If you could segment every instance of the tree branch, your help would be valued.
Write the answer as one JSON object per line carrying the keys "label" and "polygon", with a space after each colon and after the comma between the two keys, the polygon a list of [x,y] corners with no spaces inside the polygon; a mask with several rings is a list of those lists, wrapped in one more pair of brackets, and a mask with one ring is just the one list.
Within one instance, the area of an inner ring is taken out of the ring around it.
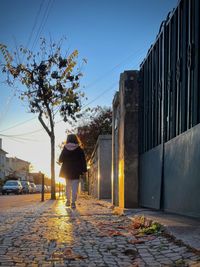
{"label": "tree branch", "polygon": [[51,137],[51,132],[46,125],[42,118],[42,112],[41,110],[38,116],[38,118],[40,122],[50,137]]}

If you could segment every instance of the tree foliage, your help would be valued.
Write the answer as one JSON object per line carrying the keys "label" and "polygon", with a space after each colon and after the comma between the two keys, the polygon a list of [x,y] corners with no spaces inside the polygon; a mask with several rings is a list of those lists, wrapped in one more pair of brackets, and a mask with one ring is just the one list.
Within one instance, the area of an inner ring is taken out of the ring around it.
{"label": "tree foliage", "polygon": [[112,134],[112,112],[111,108],[103,107],[98,107],[94,109],[93,110],[89,116],[82,125],[79,126],[77,130],[77,134],[84,148],[87,160],[89,160],[95,147],[95,145],[97,141],[99,135]]}
{"label": "tree foliage", "polygon": [[[52,188],[53,192],[51,197],[55,199],[55,135],[54,131],[55,121],[55,115],[59,112],[65,122],[71,119],[75,120],[80,116],[81,104],[81,98],[84,96],[79,89],[80,76],[82,76],[81,67],[77,68],[78,51],[74,50],[71,54],[63,53],[61,47],[62,40],[58,43],[47,43],[45,38],[41,38],[40,51],[35,53],[22,46],[11,55],[5,44],[0,44],[0,49],[3,55],[5,62],[0,65],[3,73],[7,74],[6,84],[13,85],[16,80],[20,82],[22,85],[19,90],[21,101],[27,101],[30,112],[38,114],[38,119],[49,136],[51,140],[51,168]],[[22,59],[26,62],[18,62]]]}
{"label": "tree foliage", "polygon": [[[59,44],[53,43],[48,44],[44,38],[41,41],[40,51],[35,54],[31,51],[21,46],[19,51],[15,52],[13,57],[8,51],[5,45],[1,45],[0,48],[7,63],[2,68],[2,72],[7,73],[8,77],[7,82],[11,85],[14,80],[19,80],[25,87],[20,92],[20,96],[23,101],[26,99],[28,100],[29,110],[32,113],[39,113],[40,119],[44,116],[46,118],[53,119],[54,111],[59,111],[64,120],[67,121],[69,117],[75,119],[76,115],[80,110],[81,105],[80,100],[83,95],[78,89],[79,87],[79,80],[82,75],[80,69],[74,69],[77,64],[78,51],[74,50],[70,55],[66,56],[63,55]],[[26,64],[17,62],[12,59],[17,57],[17,53],[21,53],[21,58],[26,58]],[[47,51],[47,46],[49,47],[49,51]],[[48,134],[50,133],[45,127]]]}

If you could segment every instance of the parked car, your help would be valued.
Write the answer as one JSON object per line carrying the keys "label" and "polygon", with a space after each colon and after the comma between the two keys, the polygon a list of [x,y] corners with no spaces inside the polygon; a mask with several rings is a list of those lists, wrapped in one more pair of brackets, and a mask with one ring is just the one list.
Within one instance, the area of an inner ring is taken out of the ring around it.
{"label": "parked car", "polygon": [[32,193],[36,193],[36,187],[35,183],[30,183],[31,194]]}
{"label": "parked car", "polygon": [[44,185],[44,192],[47,193],[48,192],[48,188],[47,185]]}
{"label": "parked car", "polygon": [[30,183],[29,181],[21,181],[22,187],[23,187],[22,192],[26,194],[27,194],[31,192],[31,188]]}
{"label": "parked car", "polygon": [[47,192],[50,193],[51,191],[51,186],[48,185],[47,188]]}
{"label": "parked car", "polygon": [[8,195],[10,193],[21,194],[23,189],[21,182],[17,180],[7,180],[2,189],[2,193],[3,195],[6,194]]}
{"label": "parked car", "polygon": [[[41,193],[42,191],[42,184],[37,184],[36,187],[36,191],[37,193]],[[48,189],[46,185],[44,185],[44,191],[45,193],[48,192]]]}
{"label": "parked car", "polygon": [[41,193],[42,189],[42,185],[40,184],[36,184],[36,191],[37,193]]}

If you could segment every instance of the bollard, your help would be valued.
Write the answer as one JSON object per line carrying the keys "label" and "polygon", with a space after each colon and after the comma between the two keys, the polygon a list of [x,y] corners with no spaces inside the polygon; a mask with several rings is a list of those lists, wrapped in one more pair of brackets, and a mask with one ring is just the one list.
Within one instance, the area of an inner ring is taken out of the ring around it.
{"label": "bollard", "polygon": [[65,195],[65,187],[63,183],[62,185],[62,195],[63,199]]}
{"label": "bollard", "polygon": [[61,185],[59,181],[59,199],[61,195]]}
{"label": "bollard", "polygon": [[41,201],[44,202],[44,175],[42,172],[42,184],[41,197]]}
{"label": "bollard", "polygon": [[90,195],[90,173],[89,169],[87,173],[88,185],[88,195]]}

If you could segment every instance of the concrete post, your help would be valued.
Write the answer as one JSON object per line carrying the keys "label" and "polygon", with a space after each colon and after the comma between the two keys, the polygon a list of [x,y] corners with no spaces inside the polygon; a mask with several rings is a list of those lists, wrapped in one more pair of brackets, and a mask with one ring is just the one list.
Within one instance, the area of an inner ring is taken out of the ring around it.
{"label": "concrete post", "polygon": [[99,199],[111,199],[111,154],[112,144],[111,135],[99,135],[96,145],[90,160],[91,164],[90,166],[89,179],[89,188],[90,194]]}
{"label": "concrete post", "polygon": [[138,71],[126,71],[120,75],[119,105],[120,110],[119,123],[119,152],[118,156],[119,158],[118,167],[119,189],[119,208],[133,208],[138,207],[138,146],[138,120],[139,98],[138,73]]}
{"label": "concrete post", "polygon": [[118,171],[118,159],[119,149],[118,151],[119,145],[119,92],[116,92],[115,96],[114,97],[112,107],[113,105],[112,120],[112,176],[112,204],[116,206],[120,205],[119,204],[119,190]]}
{"label": "concrete post", "polygon": [[111,199],[111,169],[112,151],[111,153],[112,147],[112,139],[111,135],[100,135],[98,139],[99,147],[98,146],[99,156],[99,199]]}

